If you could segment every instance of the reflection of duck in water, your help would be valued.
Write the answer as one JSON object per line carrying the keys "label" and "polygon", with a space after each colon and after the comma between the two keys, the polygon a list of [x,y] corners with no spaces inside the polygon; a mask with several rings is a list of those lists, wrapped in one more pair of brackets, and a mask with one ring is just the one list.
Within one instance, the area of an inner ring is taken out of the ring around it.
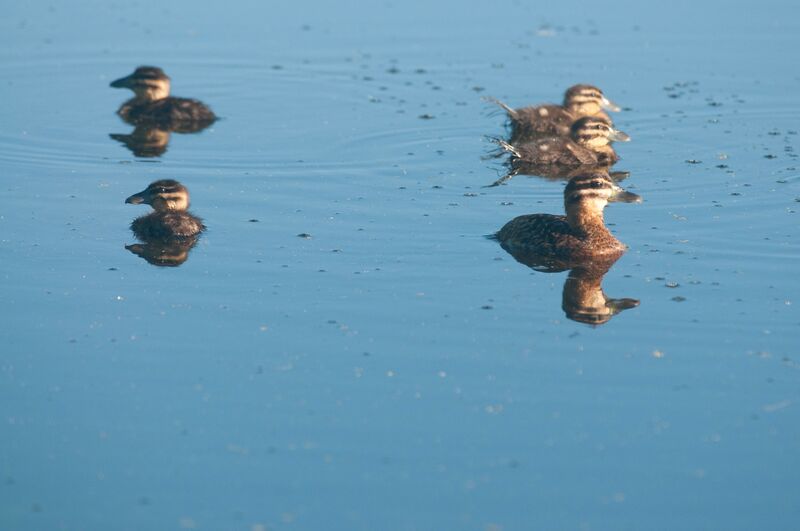
{"label": "reflection of duck in water", "polygon": [[189,202],[188,189],[175,180],[160,180],[152,183],[143,191],[128,197],[125,202],[131,204],[147,204],[152,206],[154,211],[133,221],[130,228],[138,238],[144,241],[153,240],[172,240],[195,237],[205,229],[201,219],[188,212]]}
{"label": "reflection of duck in water", "polygon": [[190,250],[193,248],[197,241],[197,236],[175,240],[152,240],[145,243],[138,243],[124,246],[127,250],[143,258],[153,265],[165,267],[176,267],[184,263],[188,258]]}
{"label": "reflection of duck in water", "polygon": [[522,173],[560,179],[573,177],[578,174],[600,168],[607,169],[620,159],[610,144],[614,141],[629,141],[630,137],[625,133],[615,129],[604,118],[586,117],[578,120],[572,125],[570,137],[551,136],[513,145],[500,139],[494,139],[501,149],[511,154],[510,172],[490,186],[495,186],[503,183],[515,175]]}
{"label": "reflection of duck in water", "polygon": [[562,308],[569,319],[587,324],[596,325],[604,324],[614,316],[622,311],[639,306],[639,300],[630,298],[608,298],[601,287],[603,277],[617,258],[613,260],[587,263],[578,265],[572,268],[565,282],[562,294]]}
{"label": "reflection of duck in water", "polygon": [[113,81],[110,86],[116,88],[127,88],[133,91],[135,96],[120,107],[118,113],[125,121],[134,125],[145,125],[171,131],[182,132],[198,132],[217,120],[215,114],[204,104],[197,100],[170,96],[170,78],[158,67],[140,66],[131,75]]}
{"label": "reflection of duck in water", "polygon": [[143,191],[128,197],[125,202],[131,204],[150,204],[155,211],[138,218],[131,223],[131,231],[144,243],[128,245],[126,249],[144,258],[152,264],[162,266],[178,266],[186,260],[191,249],[196,243],[200,234],[205,228],[201,219],[188,212],[189,202],[188,190],[176,180],[160,180],[152,183]]}
{"label": "reflection of duck in water", "polygon": [[137,125],[132,133],[128,134],[109,134],[111,138],[122,143],[137,157],[149,158],[150,157],[158,157],[166,153],[171,133],[167,130],[141,125]]}
{"label": "reflection of duck in water", "polygon": [[600,89],[590,85],[581,84],[570,87],[565,93],[563,105],[546,105],[526,107],[518,109],[513,109],[502,102],[493,98],[487,99],[500,106],[507,112],[512,128],[510,143],[514,144],[542,136],[565,136],[569,134],[571,125],[580,118],[588,116],[604,118],[611,124],[610,118],[603,110],[617,111],[621,109],[605,97]]}
{"label": "reflection of duck in water", "polygon": [[562,308],[569,319],[587,324],[596,325],[604,324],[621,311],[638,306],[640,301],[630,298],[608,298],[602,288],[602,280],[613,264],[618,260],[619,256],[604,257],[596,260],[581,262],[571,262],[545,259],[541,256],[519,248],[503,247],[519,262],[541,272],[552,273],[570,270],[569,274],[565,281],[562,294]]}
{"label": "reflection of duck in water", "polygon": [[539,256],[544,260],[588,260],[604,257],[620,257],[627,248],[611,234],[604,224],[603,211],[609,201],[641,202],[639,196],[623,190],[601,169],[572,178],[564,189],[564,202],[566,215],[536,214],[519,216],[510,221],[493,236],[509,253],[513,250]]}

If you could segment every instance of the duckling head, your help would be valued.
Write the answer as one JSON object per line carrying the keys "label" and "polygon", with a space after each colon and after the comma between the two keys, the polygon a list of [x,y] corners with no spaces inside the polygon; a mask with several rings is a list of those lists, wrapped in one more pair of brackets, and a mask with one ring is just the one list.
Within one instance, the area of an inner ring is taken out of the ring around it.
{"label": "duckling head", "polygon": [[573,177],[567,184],[564,191],[564,203],[568,221],[572,227],[579,227],[598,223],[602,224],[603,216],[603,210],[608,202],[627,202],[639,203],[643,200],[636,194],[626,191],[611,179],[606,171],[597,170]]}
{"label": "duckling head", "polygon": [[614,129],[612,125],[605,119],[600,117],[584,117],[574,122],[571,127],[570,132],[570,137],[577,143],[593,150],[601,149],[613,141],[620,141],[625,142],[630,140],[630,136],[621,131]]}
{"label": "duckling head", "polygon": [[621,111],[620,107],[615,104],[606,97],[599,88],[591,85],[579,84],[571,87],[566,91],[563,106],[570,111],[578,115],[583,116],[597,115],[603,109],[615,112]]}
{"label": "duckling head", "polygon": [[144,190],[127,198],[124,203],[133,204],[147,204],[152,206],[154,210],[158,212],[175,211],[184,211],[188,209],[189,205],[189,194],[187,188],[177,181],[169,179],[165,180],[159,180],[152,183]]}
{"label": "duckling head", "polygon": [[132,74],[114,81],[109,85],[114,88],[128,88],[134,92],[137,100],[154,101],[168,97],[170,92],[170,79],[161,68],[150,66],[139,66]]}

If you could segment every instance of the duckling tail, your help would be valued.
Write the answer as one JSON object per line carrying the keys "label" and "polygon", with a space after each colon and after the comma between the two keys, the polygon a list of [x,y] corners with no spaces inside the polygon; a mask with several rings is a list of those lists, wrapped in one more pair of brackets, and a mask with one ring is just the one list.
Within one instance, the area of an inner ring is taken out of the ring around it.
{"label": "duckling tail", "polygon": [[488,140],[496,144],[505,151],[510,153],[517,158],[521,158],[519,151],[512,145],[505,141],[499,138],[492,137],[488,137]]}
{"label": "duckling tail", "polygon": [[506,111],[508,115],[512,118],[517,118],[517,111],[507,105],[501,101],[493,97],[489,96],[485,96],[481,99],[489,103],[495,104],[499,106]]}

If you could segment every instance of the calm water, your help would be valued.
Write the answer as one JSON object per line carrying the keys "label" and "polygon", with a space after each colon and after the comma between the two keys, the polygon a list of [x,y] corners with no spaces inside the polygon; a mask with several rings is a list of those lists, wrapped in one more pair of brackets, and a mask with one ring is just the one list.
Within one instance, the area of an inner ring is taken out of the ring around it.
{"label": "calm water", "polygon": [[[800,6],[789,2],[760,2],[745,9],[704,2],[646,9],[638,3],[577,4],[382,2],[363,7],[307,1],[276,5],[248,2],[199,7],[197,2],[82,3],[9,3],[0,22],[0,254],[3,306],[0,334],[0,528],[12,530],[202,529],[568,530],[795,530],[800,513],[800,287],[797,282],[800,121],[794,52],[800,45]],[[645,197],[644,204],[610,204],[605,218],[630,249],[601,279],[607,297],[641,302],[595,327],[568,319],[563,308],[567,273],[534,272],[485,237],[519,214],[562,211],[562,184],[518,175],[504,187],[484,188],[505,171],[500,161],[481,159],[491,148],[485,135],[503,135],[503,117],[480,99],[489,94],[516,106],[560,99],[567,85],[594,82],[626,109],[614,119],[634,140],[619,146],[627,188]],[[140,64],[159,64],[173,78],[173,94],[202,99],[224,118],[198,135],[172,134],[161,157],[138,157],[111,136],[132,132],[113,112],[130,94],[107,86]],[[158,178],[177,178],[191,189],[193,209],[210,227],[180,267],[156,267],[129,251],[131,219],[148,211],[123,200]]]}

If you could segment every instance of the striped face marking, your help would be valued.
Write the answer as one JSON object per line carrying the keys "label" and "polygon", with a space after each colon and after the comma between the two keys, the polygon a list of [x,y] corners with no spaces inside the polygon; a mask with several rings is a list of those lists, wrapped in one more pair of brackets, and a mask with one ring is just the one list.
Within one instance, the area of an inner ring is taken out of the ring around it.
{"label": "striped face marking", "polygon": [[113,81],[110,86],[116,88],[127,88],[133,91],[138,99],[142,99],[152,101],[168,97],[170,90],[170,79],[161,69],[156,67],[143,66],[138,68],[130,75]]}
{"label": "striped face marking", "polygon": [[616,185],[607,177],[603,174],[597,173],[573,178],[567,185],[565,189],[565,204],[568,210],[577,205],[582,203],[588,206],[593,206],[592,210],[597,209],[601,211],[610,198],[615,192],[614,188]]}
{"label": "striped face marking", "polygon": [[604,95],[599,88],[589,85],[576,85],[566,90],[564,101],[564,107],[580,115],[596,115],[601,113],[601,109],[605,109],[618,112],[620,108],[608,99]]}
{"label": "striped face marking", "polygon": [[169,211],[167,210],[182,211],[188,209],[189,205],[189,197],[188,190],[181,184],[174,180],[160,180],[152,183],[143,191],[126,199],[126,203],[138,204],[142,203],[151,205],[157,211]]}

